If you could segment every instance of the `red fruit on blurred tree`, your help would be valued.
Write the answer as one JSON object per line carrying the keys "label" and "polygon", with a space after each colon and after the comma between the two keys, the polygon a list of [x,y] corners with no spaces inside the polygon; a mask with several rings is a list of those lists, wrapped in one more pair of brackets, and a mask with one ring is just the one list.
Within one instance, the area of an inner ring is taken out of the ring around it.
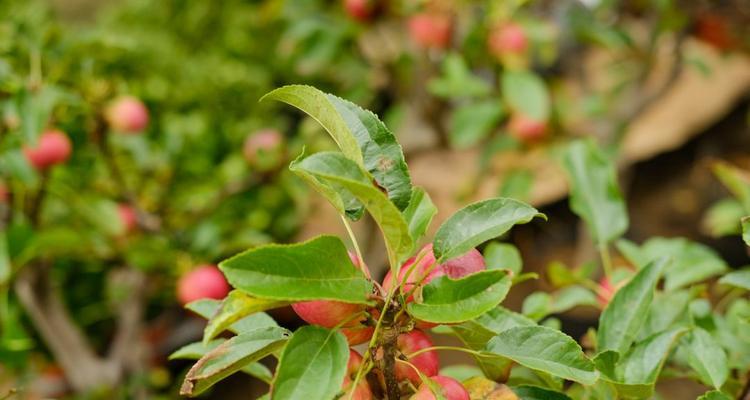
{"label": "red fruit on blurred tree", "polygon": [[149,121],[149,115],[148,110],[144,104],[138,98],[131,96],[123,96],[114,100],[107,108],[105,112],[105,118],[112,129],[116,132],[131,134],[137,134],[143,132]]}
{"label": "red fruit on blurred tree", "polygon": [[513,23],[509,23],[497,26],[491,30],[488,36],[488,46],[490,53],[499,58],[508,54],[521,54],[527,51],[528,45],[528,40],[525,31],[519,24]]}
{"label": "red fruit on blurred tree", "polygon": [[177,297],[181,304],[186,304],[196,300],[204,298],[221,299],[227,295],[230,289],[229,285],[220,270],[214,265],[202,265],[182,276],[177,283]]}
{"label": "red fruit on blurred tree", "polygon": [[[437,376],[430,378],[439,388],[442,396],[447,400],[469,400],[470,398],[468,391],[455,379],[445,376]],[[413,400],[437,400],[435,395],[427,384],[423,383],[418,390],[410,399]]]}
{"label": "red fruit on blurred tree", "polygon": [[510,118],[507,129],[510,134],[517,139],[523,142],[532,142],[540,140],[545,136],[547,129],[547,125],[545,121],[534,119],[523,114],[517,113]]}
{"label": "red fruit on blurred tree", "polygon": [[409,20],[408,25],[410,35],[413,41],[420,47],[430,49],[428,48],[444,49],[449,46],[451,39],[453,27],[453,22],[450,15],[441,13],[432,13],[426,12],[413,15]]}
{"label": "red fruit on blurred tree", "polygon": [[284,160],[284,149],[285,143],[283,135],[277,130],[273,129],[263,129],[251,134],[245,139],[243,147],[243,154],[247,162],[253,167],[261,171],[268,171],[279,167]]}
{"label": "red fruit on blurred tree", "polygon": [[127,203],[122,203],[118,205],[118,212],[121,222],[123,226],[123,232],[128,233],[133,232],[137,227],[137,215],[135,209]]}
{"label": "red fruit on blurred tree", "polygon": [[376,0],[344,0],[344,8],[347,14],[354,19],[361,22],[365,22],[370,20],[373,16],[376,10]]}
{"label": "red fruit on blurred tree", "polygon": [[65,162],[70,156],[72,152],[72,145],[70,140],[66,134],[59,130],[49,130],[42,133],[39,137],[35,146],[28,146],[23,149],[24,153],[29,163],[38,170],[44,170],[54,165]]}

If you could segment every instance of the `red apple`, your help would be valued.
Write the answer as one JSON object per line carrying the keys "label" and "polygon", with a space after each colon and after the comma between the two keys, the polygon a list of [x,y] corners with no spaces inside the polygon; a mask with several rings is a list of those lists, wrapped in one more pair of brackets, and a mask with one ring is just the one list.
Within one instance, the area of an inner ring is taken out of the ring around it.
{"label": "red apple", "polygon": [[[349,318],[354,314],[365,310],[366,306],[359,304],[353,304],[336,301],[322,300],[315,300],[296,303],[291,306],[299,317],[309,324],[318,325],[328,328],[334,328]],[[374,328],[363,324],[366,319],[364,317],[359,319],[355,319],[345,325],[341,331],[347,338],[350,345],[355,345],[367,342],[372,336]],[[350,258],[355,267],[360,268],[361,264],[354,253],[349,252]]]}
{"label": "red apple", "polygon": [[[416,256],[407,260],[400,268],[398,280],[394,283],[390,270],[385,276],[382,286],[386,291],[390,291],[394,286],[399,286],[403,281],[402,291],[404,294],[408,293],[421,281],[423,285],[428,283],[434,279],[446,274],[436,263],[432,248],[432,244],[427,244],[418,252]],[[413,301],[413,295],[406,300]],[[420,258],[418,265],[414,263]]]}
{"label": "red apple", "polygon": [[488,46],[490,53],[494,55],[498,58],[508,54],[522,54],[528,49],[528,40],[526,34],[520,25],[513,23],[508,23],[496,27],[489,33],[488,40]]}
{"label": "red apple", "polygon": [[262,171],[268,171],[276,168],[283,162],[284,150],[284,137],[278,130],[272,129],[264,129],[253,133],[246,138],[243,147],[243,154],[247,162],[252,166]]}
{"label": "red apple", "polygon": [[9,199],[9,195],[7,187],[2,183],[0,183],[0,203],[7,203]]}
{"label": "red apple", "polygon": [[[471,400],[468,391],[455,379],[445,376],[435,376],[430,379],[440,387],[441,394],[447,400]],[[436,397],[428,385],[423,383],[418,390],[409,400],[436,400]]]}
{"label": "red apple", "polygon": [[354,19],[361,22],[365,22],[370,20],[374,14],[376,8],[376,4],[375,0],[344,0],[344,8],[347,14]]}
{"label": "red apple", "polygon": [[202,298],[222,299],[227,295],[230,289],[229,285],[220,270],[214,265],[202,265],[182,276],[177,283],[177,296],[179,301],[183,305]]}
{"label": "red apple", "polygon": [[[362,357],[359,353],[352,349],[350,349],[349,359],[347,363],[347,372],[345,376],[342,388],[347,395],[342,398],[348,398],[348,394],[351,388],[351,385],[355,379],[362,362]],[[356,400],[371,400],[373,396],[369,385],[365,379],[361,378],[353,392],[351,399]]]}
{"label": "red apple", "polygon": [[111,102],[105,111],[105,118],[113,130],[120,133],[135,134],[141,133],[147,127],[149,120],[149,115],[148,110],[144,104],[138,98],[131,96],[121,96]]}
{"label": "red apple", "polygon": [[511,135],[522,142],[533,142],[542,139],[546,132],[547,126],[545,121],[532,118],[520,113],[515,113],[511,118],[508,124],[508,130]]}
{"label": "red apple", "polygon": [[485,260],[481,253],[477,249],[472,249],[461,256],[447,261],[440,265],[442,269],[451,279],[458,279],[470,274],[478,272],[486,269]]}
{"label": "red apple", "polygon": [[424,12],[413,15],[409,20],[408,25],[411,38],[419,47],[426,48],[430,48],[443,49],[449,46],[452,34],[452,19],[450,15],[441,13],[428,12]]}
{"label": "red apple", "polygon": [[66,134],[59,130],[53,130],[44,131],[39,137],[35,147],[28,146],[24,148],[24,153],[29,163],[38,170],[44,170],[54,165],[65,162],[70,156],[72,151],[72,145],[70,140]]}
{"label": "red apple", "polygon": [[133,231],[137,228],[137,217],[135,209],[129,205],[125,203],[118,204],[118,213],[122,224],[124,228],[124,233],[129,233]]}
{"label": "red apple", "polygon": [[[397,339],[397,344],[400,352],[407,356],[419,350],[434,346],[428,335],[417,329],[410,332],[399,335]],[[437,351],[430,350],[407,360],[422,373],[427,376],[432,376],[437,375],[439,368],[439,360]],[[413,384],[418,385],[421,381],[419,375],[414,369],[407,365],[402,363],[397,363],[395,367],[395,373],[398,380],[409,379]]]}

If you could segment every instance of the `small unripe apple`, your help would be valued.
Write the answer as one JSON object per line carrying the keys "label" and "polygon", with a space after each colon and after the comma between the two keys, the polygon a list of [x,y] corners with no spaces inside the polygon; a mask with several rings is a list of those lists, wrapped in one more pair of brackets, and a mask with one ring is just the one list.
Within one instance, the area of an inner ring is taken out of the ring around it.
{"label": "small unripe apple", "polygon": [[[397,346],[401,353],[408,357],[413,352],[433,346],[432,342],[428,335],[417,329],[406,333],[399,335],[397,339]],[[439,360],[437,351],[429,350],[407,360],[422,373],[429,377],[437,375],[439,370]],[[413,384],[418,385],[421,381],[418,373],[411,367],[402,363],[397,363],[395,367],[395,372],[397,380],[410,380]]]}
{"label": "small unripe apple", "polygon": [[59,130],[47,130],[40,135],[35,147],[28,146],[23,149],[24,153],[29,163],[38,170],[44,170],[54,165],[65,162],[70,156],[72,152],[72,145],[70,140],[66,134]]}
{"label": "small unripe apple", "polygon": [[344,0],[344,8],[347,14],[354,19],[361,22],[365,22],[370,20],[374,14],[376,9],[376,0]]}
{"label": "small unripe apple", "polygon": [[112,129],[116,132],[131,134],[137,134],[143,132],[149,121],[149,115],[148,110],[141,100],[132,96],[121,96],[111,102],[105,111],[105,118]]}
{"label": "small unripe apple", "polygon": [[492,29],[488,36],[488,46],[490,53],[499,58],[508,54],[522,54],[528,49],[528,40],[525,32],[521,26],[515,23],[508,23],[496,27]]}
{"label": "small unripe apple", "polygon": [[[435,376],[430,379],[440,387],[441,395],[447,400],[470,400],[469,392],[455,379],[445,376]],[[409,400],[436,400],[436,397],[428,385],[423,383],[418,390]]]}
{"label": "small unripe apple", "polygon": [[177,283],[177,296],[179,301],[183,305],[202,298],[222,299],[227,295],[230,290],[229,285],[220,270],[214,265],[202,265],[182,276]]}
{"label": "small unripe apple", "polygon": [[420,47],[428,49],[433,48],[440,49],[444,49],[448,47],[451,40],[453,25],[451,16],[447,14],[430,12],[424,12],[413,15],[409,20],[408,24],[410,35],[413,41]]}
{"label": "small unripe apple", "polygon": [[[349,359],[347,363],[347,370],[342,387],[343,390],[347,395],[342,398],[349,398],[348,395],[351,389],[351,385],[355,379],[362,362],[362,357],[359,353],[352,349],[350,349]],[[371,389],[366,379],[360,379],[356,388],[354,388],[351,399],[356,400],[371,400],[373,396]]]}
{"label": "small unripe apple", "polygon": [[246,160],[251,166],[263,171],[268,171],[276,168],[283,162],[284,156],[284,137],[278,130],[272,129],[264,129],[251,134],[245,139],[243,147],[243,154]]}
{"label": "small unripe apple", "polygon": [[[326,328],[333,328],[350,318],[353,314],[363,312],[367,307],[361,304],[353,304],[336,301],[324,300],[316,300],[295,303],[291,305],[295,312],[301,319],[310,324],[322,326]],[[367,317],[357,318],[345,324],[341,330],[346,337],[350,345],[355,345],[363,343],[369,340],[372,336],[374,328],[363,324]],[[349,255],[354,267],[360,268],[361,264],[355,255],[350,252]]]}
{"label": "small unripe apple", "polygon": [[123,232],[128,233],[133,232],[137,227],[137,215],[135,209],[127,203],[118,204],[118,212],[123,228]]}
{"label": "small unripe apple", "polygon": [[521,141],[526,143],[538,141],[544,137],[547,129],[546,121],[534,119],[523,114],[519,113],[515,113],[511,118],[508,124],[508,131],[512,136]]}

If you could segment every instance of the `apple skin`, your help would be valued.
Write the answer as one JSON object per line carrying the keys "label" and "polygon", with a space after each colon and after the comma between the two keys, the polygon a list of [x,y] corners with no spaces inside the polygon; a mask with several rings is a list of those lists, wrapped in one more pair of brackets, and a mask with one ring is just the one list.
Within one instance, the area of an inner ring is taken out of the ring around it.
{"label": "apple skin", "polygon": [[[353,304],[336,301],[324,300],[315,300],[292,304],[292,308],[301,319],[310,324],[322,326],[330,329],[335,327],[353,315],[366,309],[366,306],[359,304]],[[347,338],[350,345],[355,345],[367,342],[372,336],[374,328],[362,324],[362,320],[353,320],[342,327],[342,332]],[[354,266],[358,268],[362,265],[354,254],[350,251],[349,256]]]}
{"label": "apple skin", "polygon": [[273,129],[263,129],[250,134],[245,140],[243,146],[243,156],[249,165],[263,171],[268,171],[278,167],[283,162],[284,144],[284,137],[280,131]]}
{"label": "apple skin", "polygon": [[[362,357],[359,353],[352,349],[350,349],[350,353],[347,365],[347,370],[342,387],[343,391],[348,394],[348,390],[355,379],[362,362]],[[370,387],[368,383],[365,379],[361,379],[357,385],[351,398],[354,400],[370,400],[374,398]],[[349,398],[347,395],[342,398]]]}
{"label": "apple skin", "polygon": [[485,270],[486,266],[484,258],[480,252],[475,249],[471,249],[470,251],[459,257],[447,261],[440,265],[442,269],[451,279],[458,279],[470,274]]}
{"label": "apple skin", "polygon": [[730,50],[738,45],[738,40],[734,36],[729,27],[725,19],[719,15],[711,13],[704,13],[697,18],[696,25],[696,34],[697,38],[715,47],[720,50],[725,51]]}
{"label": "apple skin", "polygon": [[182,276],[177,283],[177,297],[180,303],[184,305],[196,300],[204,298],[221,299],[225,297],[230,290],[230,287],[220,270],[214,265],[202,265]]}
{"label": "apple skin", "polygon": [[43,132],[39,137],[36,147],[25,147],[23,150],[26,158],[31,165],[36,169],[40,171],[45,170],[50,167],[64,162],[69,158],[72,152],[72,145],[70,140],[66,134],[59,130],[54,129]]}
{"label": "apple skin", "polygon": [[344,0],[344,8],[347,14],[354,19],[360,22],[366,22],[370,20],[373,16],[375,12],[376,8],[375,0]]}
{"label": "apple skin", "polygon": [[419,47],[427,49],[444,49],[448,47],[451,40],[453,25],[451,15],[445,14],[424,12],[413,15],[408,22],[408,26],[411,38]]}
{"label": "apple skin", "polygon": [[511,118],[508,124],[508,131],[512,136],[521,141],[528,143],[537,141],[545,137],[547,126],[545,121],[536,120],[520,113],[515,113]]}
{"label": "apple skin", "polygon": [[[399,335],[397,339],[397,345],[399,349],[405,356],[425,348],[432,347],[433,344],[429,336],[420,330],[416,329],[409,332]],[[419,354],[415,357],[407,360],[425,375],[429,377],[437,375],[439,370],[439,360],[437,351],[433,350]],[[402,363],[397,363],[395,367],[395,374],[398,381],[408,379],[415,385],[419,385],[421,381],[420,377],[414,369],[409,366]]]}
{"label": "apple skin", "polygon": [[137,229],[137,216],[134,208],[127,204],[123,203],[118,204],[118,213],[122,224],[124,228],[124,233],[130,233]]}
{"label": "apple skin", "polygon": [[[448,400],[471,400],[468,392],[461,384],[461,383],[454,379],[446,376],[435,376],[430,379],[438,385],[439,385],[443,396]],[[436,400],[436,396],[433,394],[428,385],[424,384],[420,385],[418,391],[409,400]]]}
{"label": "apple skin", "polygon": [[133,96],[122,96],[117,98],[110,103],[105,111],[105,118],[110,126],[115,132],[129,134],[137,134],[142,133],[149,123],[149,114],[148,110],[141,100]]}
{"label": "apple skin", "polygon": [[0,183],[0,203],[7,203],[9,199],[9,195],[7,187],[2,183]]}
{"label": "apple skin", "polygon": [[525,32],[520,25],[513,23],[508,23],[496,27],[489,33],[488,40],[488,46],[490,53],[499,58],[507,54],[520,54],[525,53],[528,47],[528,40]]}

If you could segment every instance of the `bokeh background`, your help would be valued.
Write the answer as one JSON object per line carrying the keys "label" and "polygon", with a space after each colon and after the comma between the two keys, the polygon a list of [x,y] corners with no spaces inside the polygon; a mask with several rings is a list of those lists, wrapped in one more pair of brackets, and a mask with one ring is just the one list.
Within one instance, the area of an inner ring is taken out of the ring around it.
{"label": "bokeh background", "polygon": [[[508,1],[412,0],[332,1],[48,0],[2,0],[0,8],[0,399],[83,398],[175,398],[188,362],[167,360],[169,353],[201,336],[204,322],[182,309],[178,288],[181,277],[258,244],[305,239],[324,232],[346,235],[335,211],[287,172],[286,164],[300,153],[331,149],[334,145],[317,124],[291,108],[258,99],[281,84],[308,84],[360,104],[378,114],[401,140],[415,183],[426,188],[439,208],[438,222],[470,200],[502,195],[529,201],[549,216],[549,222],[519,227],[508,239],[518,247],[526,268],[542,278],[523,283],[506,304],[517,310],[524,309],[524,293],[556,286],[545,272],[551,263],[578,267],[596,251],[581,224],[567,208],[567,185],[559,163],[558,150],[572,139],[590,135],[617,164],[632,218],[628,238],[639,243],[653,236],[685,237],[708,245],[735,268],[747,264],[747,249],[737,237],[739,217],[747,214],[750,160],[750,3],[742,0],[516,0]],[[23,154],[45,131],[60,130],[73,142],[70,158],[53,168],[35,169]],[[121,96],[133,96],[146,106],[149,123],[129,134],[115,130],[106,110]],[[354,226],[374,276],[382,276],[386,255],[375,224],[365,219]],[[214,388],[207,398],[254,398],[265,391],[265,383],[239,374]],[[582,307],[554,317],[567,333],[580,338],[596,321],[598,310]],[[689,398],[691,386],[679,383],[663,389],[674,398]],[[275,317],[289,327],[301,323],[289,310],[276,310]]]}

